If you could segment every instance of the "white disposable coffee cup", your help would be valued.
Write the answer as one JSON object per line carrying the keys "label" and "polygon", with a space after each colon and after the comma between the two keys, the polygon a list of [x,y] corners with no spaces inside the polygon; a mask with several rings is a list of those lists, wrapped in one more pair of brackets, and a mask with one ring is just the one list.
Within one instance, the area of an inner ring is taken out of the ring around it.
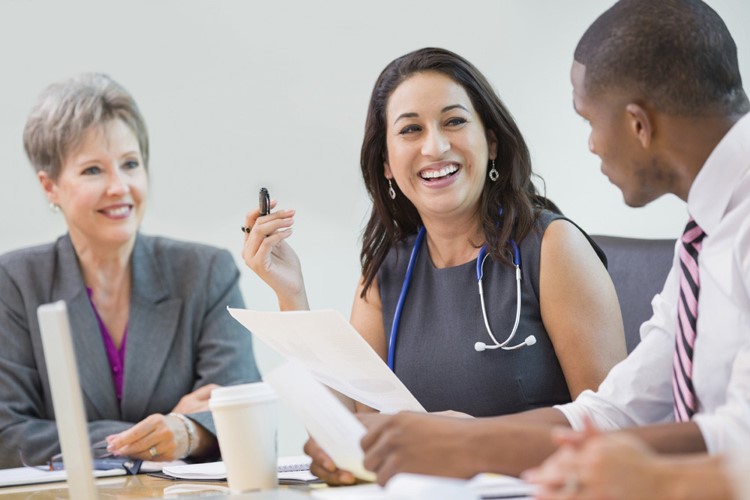
{"label": "white disposable coffee cup", "polygon": [[209,402],[209,407],[212,413],[222,457],[226,467],[229,489],[236,491],[244,491],[277,488],[277,443],[278,399],[272,388],[263,382],[217,388],[213,390]]}

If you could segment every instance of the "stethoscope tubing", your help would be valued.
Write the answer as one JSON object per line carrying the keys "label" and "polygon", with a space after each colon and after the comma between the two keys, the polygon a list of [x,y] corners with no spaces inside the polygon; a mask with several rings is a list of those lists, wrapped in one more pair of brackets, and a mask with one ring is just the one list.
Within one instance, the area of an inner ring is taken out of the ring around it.
{"label": "stethoscope tubing", "polygon": [[396,339],[404,304],[410,285],[416,258],[421,247],[422,242],[426,233],[423,225],[417,235],[410,257],[406,273],[398,300],[390,335],[388,354],[388,365],[391,370],[395,372],[395,353]]}
{"label": "stethoscope tubing", "polygon": [[[516,274],[516,289],[517,293],[516,316],[514,326],[510,335],[503,343],[498,342],[492,333],[487,318],[482,284],[484,260],[488,257],[486,245],[481,247],[476,260],[476,272],[482,310],[484,320],[487,331],[494,343],[494,348],[515,349],[505,347],[513,338],[517,330],[520,319],[521,295],[520,285],[521,277],[521,259],[519,247],[511,237],[509,241],[513,250],[513,263]],[[418,233],[413,246],[394,315],[389,341],[387,362],[390,369],[395,372],[395,351],[399,326],[405,302],[410,286],[416,260],[427,230],[422,226]],[[525,344],[521,344],[515,347],[520,347]]]}

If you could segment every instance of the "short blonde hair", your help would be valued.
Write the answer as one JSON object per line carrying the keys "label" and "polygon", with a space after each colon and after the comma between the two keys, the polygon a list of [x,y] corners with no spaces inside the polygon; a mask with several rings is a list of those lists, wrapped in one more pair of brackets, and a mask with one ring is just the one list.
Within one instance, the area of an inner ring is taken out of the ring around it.
{"label": "short blonde hair", "polygon": [[65,158],[79,143],[88,129],[93,126],[99,126],[113,119],[120,119],[131,128],[138,141],[144,165],[147,169],[149,155],[148,136],[145,122],[133,97],[119,84],[105,74],[87,73],[64,81],[52,84],[43,91],[28,117],[23,135],[24,148],[32,165],[37,172],[45,171],[53,181],[58,178]]}

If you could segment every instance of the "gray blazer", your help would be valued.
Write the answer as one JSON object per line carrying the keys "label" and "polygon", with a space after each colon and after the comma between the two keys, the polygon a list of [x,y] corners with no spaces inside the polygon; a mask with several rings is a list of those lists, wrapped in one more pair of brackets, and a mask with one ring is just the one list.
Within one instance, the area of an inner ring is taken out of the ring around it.
{"label": "gray blazer", "polygon": [[[113,433],[120,432],[153,413],[168,413],[184,395],[208,383],[227,385],[260,380],[254,359],[250,333],[227,313],[226,306],[245,307],[238,287],[239,273],[229,252],[212,247],[138,234],[132,257],[132,284],[122,400],[118,402],[100,330],[83,281],[76,254],[68,235],[61,237],[55,243],[16,251],[0,256],[0,467],[20,466],[19,449],[28,463],[40,464],[59,451],[53,408],[36,311],[40,304],[63,300],[67,303],[91,441],[96,442]],[[190,416],[214,433],[210,412]]]}

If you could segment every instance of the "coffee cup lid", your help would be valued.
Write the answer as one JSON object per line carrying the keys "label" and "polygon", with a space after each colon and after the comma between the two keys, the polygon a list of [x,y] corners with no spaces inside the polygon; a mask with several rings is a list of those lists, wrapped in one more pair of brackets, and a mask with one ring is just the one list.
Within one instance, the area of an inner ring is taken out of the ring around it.
{"label": "coffee cup lid", "polygon": [[267,384],[262,382],[253,383],[222,387],[217,388],[212,391],[209,403],[210,406],[220,406],[249,403],[261,402],[278,399],[272,388]]}

